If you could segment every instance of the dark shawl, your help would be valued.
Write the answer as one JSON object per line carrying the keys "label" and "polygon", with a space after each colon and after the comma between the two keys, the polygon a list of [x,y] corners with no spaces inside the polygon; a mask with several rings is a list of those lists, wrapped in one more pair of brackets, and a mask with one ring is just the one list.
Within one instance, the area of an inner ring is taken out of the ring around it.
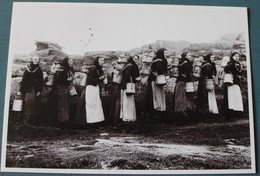
{"label": "dark shawl", "polygon": [[22,78],[20,90],[23,94],[27,92],[31,92],[33,88],[37,92],[41,92],[43,88],[44,83],[43,74],[43,73],[40,67],[39,68],[39,64],[33,65],[35,64],[31,63],[30,68],[26,67],[26,70],[25,70]]}
{"label": "dark shawl", "polygon": [[180,74],[177,80],[178,81],[183,81],[187,82],[191,81],[191,75],[192,71],[193,67],[192,69],[192,64],[190,60],[186,58],[186,57],[189,52],[185,52],[181,55],[181,59],[179,65],[179,74]]}
{"label": "dark shawl", "polygon": [[230,60],[224,68],[224,71],[227,73],[232,73],[233,75],[234,80],[233,81],[234,84],[240,85],[240,80],[239,75],[240,75],[242,71],[240,62],[234,60],[233,57],[236,54],[240,54],[236,52],[234,54],[233,52],[230,58]]}
{"label": "dark shawl", "polygon": [[[132,74],[131,74],[133,78],[134,81],[137,77],[141,76],[140,75],[138,66],[133,59],[133,57],[131,57],[128,59],[128,63],[132,64]],[[138,58],[140,57],[136,55]]]}

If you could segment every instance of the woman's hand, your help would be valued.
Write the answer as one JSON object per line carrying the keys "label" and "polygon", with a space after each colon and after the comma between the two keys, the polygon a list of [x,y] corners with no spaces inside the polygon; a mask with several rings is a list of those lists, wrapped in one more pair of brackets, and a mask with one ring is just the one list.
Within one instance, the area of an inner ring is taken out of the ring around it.
{"label": "woman's hand", "polygon": [[68,79],[67,77],[67,81],[72,81],[73,79],[73,77],[69,77]]}
{"label": "woman's hand", "polygon": [[140,81],[141,79],[140,75],[139,77],[136,78],[136,81]]}
{"label": "woman's hand", "polygon": [[154,76],[158,76],[158,73],[156,72],[152,72]]}
{"label": "woman's hand", "polygon": [[37,92],[36,95],[37,97],[41,95],[41,92]]}
{"label": "woman's hand", "polygon": [[99,78],[100,80],[104,80],[106,77],[106,75],[101,76]]}

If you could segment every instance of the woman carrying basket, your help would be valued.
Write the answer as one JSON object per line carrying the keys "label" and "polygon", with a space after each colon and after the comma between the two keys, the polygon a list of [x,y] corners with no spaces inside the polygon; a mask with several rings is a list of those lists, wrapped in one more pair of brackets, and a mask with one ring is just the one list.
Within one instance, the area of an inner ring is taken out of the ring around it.
{"label": "woman carrying basket", "polygon": [[[240,86],[240,75],[242,71],[240,62],[239,61],[240,56],[239,53],[235,52],[231,54],[230,60],[224,68],[225,75],[226,74],[228,74],[233,78],[232,81],[227,84],[224,79],[224,83],[225,85],[224,92],[224,109],[223,107],[224,112],[230,119],[232,116],[242,114],[240,113],[244,111],[243,107],[243,103],[241,91]],[[233,80],[233,84],[231,83]]]}
{"label": "woman carrying basket", "polygon": [[164,48],[160,48],[156,53],[156,55],[154,59],[153,60],[151,67],[151,73],[148,79],[148,87],[146,96],[145,101],[145,112],[150,114],[151,117],[156,116],[160,118],[164,117],[165,115],[166,110],[166,106],[165,91],[164,86],[166,83],[165,75],[167,72],[167,61],[165,57],[166,52],[168,51]]}
{"label": "woman carrying basket", "polygon": [[179,65],[179,76],[177,79],[174,94],[174,100],[173,98],[175,114],[176,113],[180,113],[180,115],[188,116],[187,115],[187,111],[191,112],[195,109],[193,97],[195,89],[192,80],[192,72],[191,53],[189,52],[185,52],[181,54],[181,59]]}
{"label": "woman carrying basket", "polygon": [[214,62],[215,56],[214,54],[210,53],[206,55],[202,63],[201,70],[201,75],[199,79],[199,82],[197,96],[197,107],[200,112],[209,112],[214,114],[218,114],[218,109],[215,94],[215,90],[214,92],[215,86],[214,77],[216,74],[216,67]]}

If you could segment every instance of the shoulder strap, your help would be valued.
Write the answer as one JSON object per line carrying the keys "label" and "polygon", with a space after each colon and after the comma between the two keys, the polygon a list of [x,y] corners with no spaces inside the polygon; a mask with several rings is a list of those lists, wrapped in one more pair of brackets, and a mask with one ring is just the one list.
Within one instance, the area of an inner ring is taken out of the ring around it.
{"label": "shoulder strap", "polygon": [[159,61],[163,62],[162,61],[161,59],[156,59],[151,62],[154,63]]}
{"label": "shoulder strap", "polygon": [[179,65],[180,66],[184,65],[185,63],[189,63],[185,60],[184,62]]}
{"label": "shoulder strap", "polygon": [[209,63],[205,63],[207,64],[204,64],[200,67],[202,68],[208,65],[211,66],[211,64]]}

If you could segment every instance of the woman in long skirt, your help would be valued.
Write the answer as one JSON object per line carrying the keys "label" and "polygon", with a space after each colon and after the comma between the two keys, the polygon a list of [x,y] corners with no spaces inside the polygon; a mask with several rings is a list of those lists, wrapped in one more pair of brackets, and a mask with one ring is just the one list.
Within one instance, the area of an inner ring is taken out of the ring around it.
{"label": "woman in long skirt", "polygon": [[43,73],[40,67],[39,66],[39,57],[35,55],[34,55],[31,60],[31,64],[27,66],[22,78],[20,90],[24,98],[23,116],[24,116],[25,121],[35,122],[39,120],[40,110],[40,97],[44,82],[43,77]]}
{"label": "woman in long skirt", "polygon": [[[139,75],[139,70],[137,65],[133,59],[134,59],[134,57],[130,57],[127,62],[122,71],[122,81],[120,86],[121,90],[121,96],[120,115],[120,119],[122,119],[122,121],[131,122],[136,121],[136,108],[135,104],[134,93],[129,93],[127,89],[127,84],[135,84]],[[127,60],[126,58],[123,60]]]}
{"label": "woman in long skirt", "polygon": [[106,77],[103,73],[102,67],[104,63],[104,58],[97,58],[94,62],[93,66],[90,68],[89,69],[89,73],[87,79],[87,83],[85,95],[85,100],[86,118],[86,122],[89,123],[95,123],[105,121],[104,116],[101,99],[100,96],[100,89],[99,84],[101,84]]}
{"label": "woman in long skirt", "polygon": [[120,90],[122,79],[122,72],[121,72],[127,62],[128,61],[121,59],[123,58],[119,58],[116,63],[116,65],[113,70],[111,77],[112,81],[111,90],[111,106],[109,115],[108,122],[115,124],[119,123],[120,121],[121,102],[121,88]]}
{"label": "woman in long skirt", "polygon": [[183,54],[182,52],[181,59],[179,65],[179,76],[177,79],[174,94],[174,100],[173,98],[174,104],[174,109],[176,113],[180,113],[183,115],[187,115],[187,112],[190,111],[190,112],[195,109],[194,105],[193,94],[194,96],[194,91],[190,91],[190,92],[186,90],[186,83],[189,82],[191,83],[191,90],[192,88],[192,75],[191,77],[192,72],[191,53],[189,52],[184,52]]}
{"label": "woman in long skirt", "polygon": [[166,103],[164,86],[162,85],[157,85],[156,82],[156,77],[159,75],[165,75],[167,71],[167,61],[165,57],[166,52],[167,52],[165,48],[161,48],[156,52],[156,56],[153,60],[151,67],[151,73],[148,79],[148,85],[147,92],[145,100],[145,112],[150,114],[151,118],[155,115],[159,117],[161,117],[165,116],[166,108]]}
{"label": "woman in long skirt", "polygon": [[218,109],[216,100],[215,93],[214,89],[210,90],[207,90],[206,87],[206,80],[212,80],[214,85],[214,77],[216,74],[216,67],[214,62],[215,56],[215,55],[210,53],[206,55],[202,63],[201,70],[201,75],[199,79],[199,82],[197,96],[197,107],[200,112],[209,112],[214,114],[218,114]]}
{"label": "woman in long skirt", "polygon": [[53,88],[53,97],[54,103],[53,118],[55,118],[59,125],[60,124],[68,124],[68,123],[70,120],[70,110],[69,101],[70,95],[69,90],[70,92],[70,87],[72,79],[70,71],[70,67],[68,62],[68,58],[67,57],[63,59],[63,60],[60,68],[57,68],[57,70],[55,74]]}
{"label": "woman in long skirt", "polygon": [[229,73],[233,75],[233,85],[226,85],[224,89],[224,109],[223,107],[224,112],[227,116],[227,118],[231,118],[234,115],[238,115],[242,113],[244,111],[243,104],[242,96],[240,86],[240,75],[242,71],[240,62],[239,61],[240,56],[239,53],[235,52],[231,54],[230,60],[224,68],[225,74]]}

